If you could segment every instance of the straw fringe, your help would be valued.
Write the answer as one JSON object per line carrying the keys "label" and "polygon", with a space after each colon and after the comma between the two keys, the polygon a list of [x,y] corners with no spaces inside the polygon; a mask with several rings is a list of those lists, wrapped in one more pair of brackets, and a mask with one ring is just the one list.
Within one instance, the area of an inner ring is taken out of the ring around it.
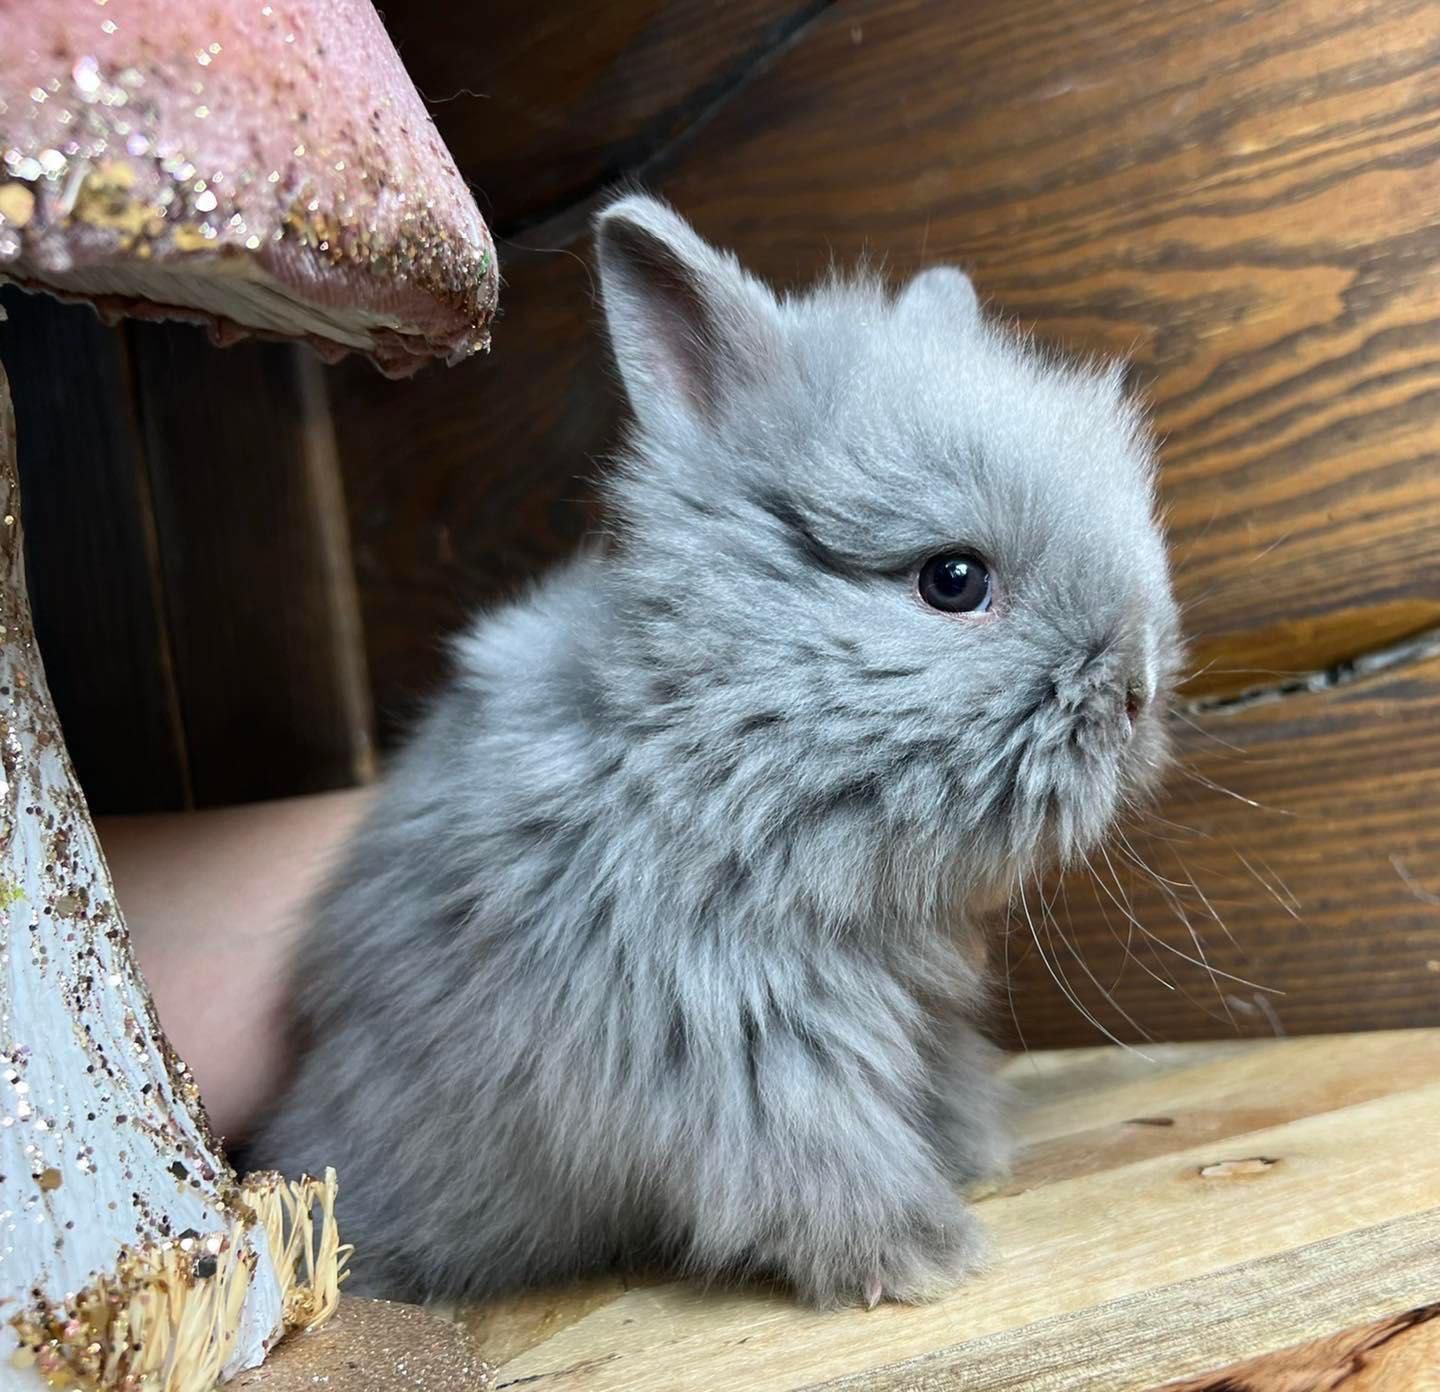
{"label": "straw fringe", "polygon": [[227,1232],[203,1237],[190,1232],[167,1242],[122,1250],[114,1273],[101,1276],[61,1306],[41,1306],[11,1319],[21,1342],[11,1361],[16,1368],[34,1368],[51,1388],[90,1392],[212,1392],[233,1349],[258,1257],[246,1238],[258,1226],[264,1233],[281,1288],[284,1330],[316,1328],[334,1315],[351,1248],[340,1243],[333,1209],[338,1185],[332,1168],[322,1178],[290,1181],[275,1173],[251,1175],[228,1207],[236,1216]]}

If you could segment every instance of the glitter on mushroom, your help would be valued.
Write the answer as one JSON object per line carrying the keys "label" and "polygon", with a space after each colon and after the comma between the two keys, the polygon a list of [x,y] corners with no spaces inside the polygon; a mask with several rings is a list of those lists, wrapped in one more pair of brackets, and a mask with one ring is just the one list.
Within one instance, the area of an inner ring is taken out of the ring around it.
{"label": "glitter on mushroom", "polygon": [[191,319],[206,324],[221,344],[247,334],[307,339],[327,358],[362,352],[390,375],[405,375],[435,357],[455,363],[487,347],[499,281],[494,250],[482,217],[367,0],[230,4],[178,11],[161,0],[128,0],[99,8],[90,0],[0,9],[0,278],[95,304],[103,315]]}

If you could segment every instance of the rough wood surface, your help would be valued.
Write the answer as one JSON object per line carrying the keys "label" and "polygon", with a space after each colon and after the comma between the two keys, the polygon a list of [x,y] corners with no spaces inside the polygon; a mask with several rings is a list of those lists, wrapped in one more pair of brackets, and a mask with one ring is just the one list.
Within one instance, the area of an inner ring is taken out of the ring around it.
{"label": "rough wood surface", "polygon": [[1166,1385],[1162,1392],[1378,1392],[1388,1388],[1398,1392],[1433,1392],[1440,1387],[1440,1304],[1433,1303],[1297,1348],[1264,1355],[1215,1373]]}
{"label": "rough wood surface", "polygon": [[[992,1237],[993,1268],[936,1306],[819,1315],[800,1309],[779,1292],[702,1290],[679,1283],[598,1282],[461,1313],[499,1366],[496,1387],[674,1392],[695,1388],[901,1392],[1059,1392],[1082,1384],[1092,1392],[1140,1392],[1183,1377],[1191,1389],[1353,1388],[1411,1392],[1408,1368],[1424,1366],[1431,1326],[1415,1315],[1440,1292],[1440,1154],[1427,1142],[1440,1122],[1440,1030],[1338,1038],[1167,1046],[1151,1062],[1111,1047],[1015,1058],[1009,1072],[1029,1104],[1019,1129],[1035,1146],[1008,1181],[977,1201]],[[1339,1368],[1340,1351],[1361,1352],[1366,1381],[1303,1381],[1313,1370]],[[1225,1382],[1222,1371],[1264,1354],[1269,1381]]]}

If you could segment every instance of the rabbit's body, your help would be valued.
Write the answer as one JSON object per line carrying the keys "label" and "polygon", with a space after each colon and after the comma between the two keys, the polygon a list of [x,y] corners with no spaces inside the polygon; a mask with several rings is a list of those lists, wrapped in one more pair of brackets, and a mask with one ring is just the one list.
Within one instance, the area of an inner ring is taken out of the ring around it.
{"label": "rabbit's body", "polygon": [[[784,306],[652,201],[628,198],[601,218],[601,260],[610,330],[638,419],[633,451],[613,489],[616,545],[572,562],[514,605],[481,619],[457,645],[457,674],[394,767],[318,911],[304,951],[298,1008],[313,1044],[260,1152],[288,1172],[336,1164],[342,1177],[341,1221],[365,1286],[386,1293],[489,1292],[618,1261],[659,1261],[706,1274],[774,1273],[820,1304],[933,1297],[976,1261],[976,1227],[955,1189],[1003,1160],[999,1093],[973,1022],[985,994],[965,943],[980,913],[1044,866],[1093,845],[1123,800],[1151,785],[1165,754],[1157,707],[1176,666],[1176,622],[1162,542],[1152,517],[1149,451],[1113,377],[1057,366],[982,321],[959,273],[929,272],[893,302],[874,284],[831,285]],[[940,577],[945,605],[969,604],[981,563],[989,608],[937,609],[928,557],[962,557]]]}

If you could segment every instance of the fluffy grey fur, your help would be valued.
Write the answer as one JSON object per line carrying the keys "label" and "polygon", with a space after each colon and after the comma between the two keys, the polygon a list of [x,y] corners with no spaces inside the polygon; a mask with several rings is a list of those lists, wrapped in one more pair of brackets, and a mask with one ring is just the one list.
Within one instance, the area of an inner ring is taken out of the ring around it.
{"label": "fluffy grey fur", "polygon": [[[820,1305],[933,1298],[977,1262],[977,1226],[956,1187],[1004,1163],[999,1094],[973,1021],[985,995],[971,949],[976,918],[1037,869],[1090,848],[1122,804],[1150,787],[1165,758],[1160,708],[1178,662],[1177,618],[1153,503],[1151,445],[1115,371],[1065,365],[981,316],[969,281],[955,269],[925,272],[894,299],[874,280],[836,280],[782,302],[655,200],[630,195],[600,215],[597,241],[608,327],[636,423],[610,492],[611,545],[575,560],[513,604],[481,617],[456,645],[456,674],[397,761],[314,917],[297,996],[311,1048],[259,1151],[289,1173],[334,1163],[343,1179],[340,1219],[364,1287],[391,1294],[488,1293],[614,1262],[660,1261],[704,1275],[774,1274]],[[928,556],[960,549],[985,557],[994,575],[994,608],[985,616],[943,614],[920,602],[915,575]]]}

